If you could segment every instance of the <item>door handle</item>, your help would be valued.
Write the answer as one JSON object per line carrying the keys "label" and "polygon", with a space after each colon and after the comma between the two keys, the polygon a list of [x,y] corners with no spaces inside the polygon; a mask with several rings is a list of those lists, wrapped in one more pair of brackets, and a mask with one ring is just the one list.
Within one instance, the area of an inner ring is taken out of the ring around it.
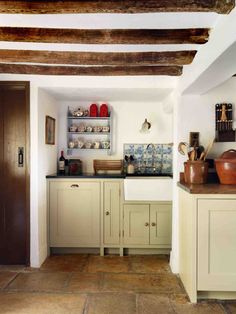
{"label": "door handle", "polygon": [[156,226],[156,223],[153,222],[151,225],[154,227]]}
{"label": "door handle", "polygon": [[146,227],[150,225],[149,224],[147,221],[145,224]]}
{"label": "door handle", "polygon": [[18,147],[18,167],[23,167],[24,165],[24,147]]}
{"label": "door handle", "polygon": [[72,183],[71,188],[79,188],[79,185],[77,184],[73,184]]}

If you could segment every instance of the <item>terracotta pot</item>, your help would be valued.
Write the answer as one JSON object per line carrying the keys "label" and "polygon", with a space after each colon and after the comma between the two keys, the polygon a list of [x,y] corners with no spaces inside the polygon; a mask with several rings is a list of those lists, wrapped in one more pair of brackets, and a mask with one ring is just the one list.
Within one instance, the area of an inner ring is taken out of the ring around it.
{"label": "terracotta pot", "polygon": [[236,185],[236,150],[232,149],[230,149],[222,154],[219,159],[215,159],[216,170],[221,184],[225,184]]}
{"label": "terracotta pot", "polygon": [[208,168],[208,163],[202,160],[198,160],[196,161],[188,161],[184,163],[184,174],[185,182],[189,184],[203,184],[207,182]]}

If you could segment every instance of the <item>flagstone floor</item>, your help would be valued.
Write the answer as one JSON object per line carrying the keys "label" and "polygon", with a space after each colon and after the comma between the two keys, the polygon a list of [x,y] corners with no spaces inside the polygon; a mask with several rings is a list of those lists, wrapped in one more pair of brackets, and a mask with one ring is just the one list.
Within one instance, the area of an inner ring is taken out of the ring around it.
{"label": "flagstone floor", "polygon": [[160,255],[152,256],[128,256],[124,257],[114,256],[78,255],[55,255],[47,259],[40,269],[35,269],[16,266],[0,266],[0,313],[31,314],[130,314],[217,314],[236,314],[236,302],[212,301],[193,304],[189,302],[178,276],[171,273],[168,262],[168,256]]}

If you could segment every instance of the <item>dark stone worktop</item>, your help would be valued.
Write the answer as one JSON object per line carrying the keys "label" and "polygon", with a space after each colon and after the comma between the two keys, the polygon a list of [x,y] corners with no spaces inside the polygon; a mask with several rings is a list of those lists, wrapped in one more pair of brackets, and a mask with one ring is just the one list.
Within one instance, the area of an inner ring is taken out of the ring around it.
{"label": "dark stone worktop", "polygon": [[178,182],[178,186],[187,192],[191,194],[236,194],[236,185],[226,185],[218,183],[197,184],[188,184],[184,182]]}
{"label": "dark stone worktop", "polygon": [[121,173],[114,174],[104,173],[104,174],[84,173],[80,174],[82,175],[63,175],[57,174],[47,175],[46,178],[49,179],[80,179],[84,178],[97,179],[120,179],[124,179],[127,177],[137,178],[140,177],[153,177],[151,178],[158,177],[171,177],[172,179],[172,175],[170,174],[154,174],[156,173],[150,174],[123,174],[125,173],[119,174]]}
{"label": "dark stone worktop", "polygon": [[47,175],[46,178],[49,179],[76,179],[87,178],[98,179],[107,178],[111,179],[112,178],[117,179],[121,179],[125,178],[125,174],[119,174],[121,173],[113,174],[101,174],[87,173],[83,173],[80,175],[65,175],[57,174]]}

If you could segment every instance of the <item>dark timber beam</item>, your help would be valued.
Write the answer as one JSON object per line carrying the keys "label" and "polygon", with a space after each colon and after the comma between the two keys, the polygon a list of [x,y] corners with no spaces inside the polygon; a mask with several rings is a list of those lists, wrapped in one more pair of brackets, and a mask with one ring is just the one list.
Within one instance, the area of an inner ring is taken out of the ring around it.
{"label": "dark timber beam", "polygon": [[209,29],[202,28],[192,29],[65,29],[43,28],[32,28],[10,27],[0,27],[0,41],[30,42],[53,43],[96,44],[153,44],[203,44],[207,42],[209,37]]}
{"label": "dark timber beam", "polygon": [[227,14],[234,8],[235,2],[234,0],[161,0],[106,0],[101,1],[97,0],[83,0],[67,1],[69,0],[59,1],[54,0],[48,1],[36,1],[32,0],[24,1],[4,1],[0,0],[0,13],[8,13],[13,14],[17,13],[24,14],[57,14],[80,13],[139,13],[162,12],[216,12],[222,14]]}
{"label": "dark timber beam", "polygon": [[118,66],[131,65],[185,65],[191,63],[196,54],[196,51],[177,51],[155,52],[109,52],[105,53],[95,52],[81,52],[59,51],[44,51],[22,50],[0,50],[0,62],[5,63],[12,63],[10,62],[19,63],[32,63],[55,64],[90,65],[120,65]]}
{"label": "dark timber beam", "polygon": [[182,73],[182,67],[178,66],[119,66],[115,67],[109,66],[88,67],[70,66],[43,66],[35,65],[13,64],[0,64],[0,73],[17,74],[27,74],[44,75],[48,75],[81,76],[137,76],[144,75],[142,76],[153,75],[176,76],[180,76]]}

